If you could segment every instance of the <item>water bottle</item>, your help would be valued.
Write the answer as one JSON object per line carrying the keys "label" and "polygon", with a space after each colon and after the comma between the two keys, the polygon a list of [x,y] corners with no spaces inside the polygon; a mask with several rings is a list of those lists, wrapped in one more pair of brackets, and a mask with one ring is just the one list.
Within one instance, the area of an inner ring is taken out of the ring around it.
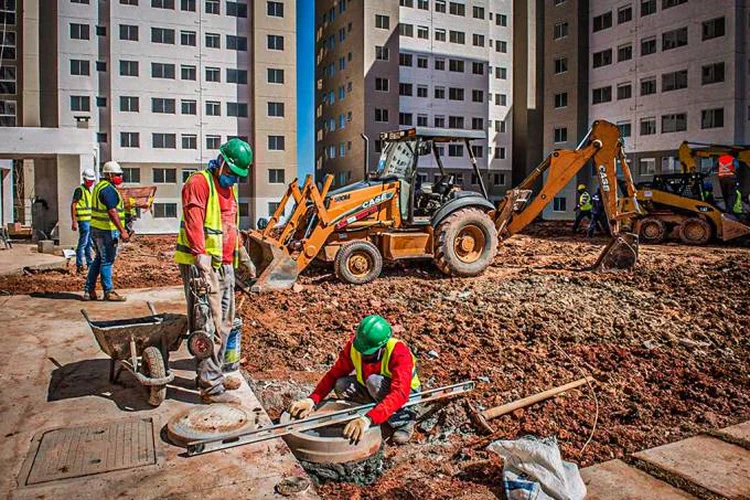
{"label": "water bottle", "polygon": [[227,341],[222,368],[223,373],[236,371],[240,369],[241,347],[242,323],[241,318],[237,317],[233,321],[233,326],[228,336]]}

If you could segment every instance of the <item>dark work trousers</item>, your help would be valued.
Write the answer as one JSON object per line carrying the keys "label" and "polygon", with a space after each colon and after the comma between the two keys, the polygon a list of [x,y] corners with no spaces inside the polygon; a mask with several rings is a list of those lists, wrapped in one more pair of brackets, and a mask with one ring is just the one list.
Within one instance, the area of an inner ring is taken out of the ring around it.
{"label": "dark work trousers", "polygon": [[573,232],[576,233],[584,219],[588,219],[591,220],[591,210],[578,210],[576,216],[575,221],[573,225]]}

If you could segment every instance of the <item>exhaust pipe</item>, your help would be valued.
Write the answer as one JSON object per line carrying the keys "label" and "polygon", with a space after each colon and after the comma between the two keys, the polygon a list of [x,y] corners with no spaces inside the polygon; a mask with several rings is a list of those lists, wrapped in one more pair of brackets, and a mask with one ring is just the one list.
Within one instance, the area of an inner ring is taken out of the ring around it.
{"label": "exhaust pipe", "polygon": [[363,180],[366,181],[368,177],[369,150],[370,142],[369,137],[362,132],[361,136],[364,142],[364,176]]}

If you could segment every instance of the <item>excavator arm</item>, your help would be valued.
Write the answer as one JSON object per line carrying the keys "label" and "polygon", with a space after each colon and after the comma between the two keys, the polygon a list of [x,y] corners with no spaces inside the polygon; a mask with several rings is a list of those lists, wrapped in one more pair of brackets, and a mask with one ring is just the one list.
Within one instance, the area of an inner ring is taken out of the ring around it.
{"label": "excavator arm", "polygon": [[725,154],[730,154],[747,165],[750,165],[750,146],[713,144],[684,141],[678,148],[678,158],[680,162],[683,173],[695,173],[701,171],[695,158],[717,158]]}
{"label": "excavator arm", "polygon": [[[636,264],[638,252],[638,241],[636,235],[622,231],[623,224],[632,227],[629,220],[643,214],[636,199],[634,182],[622,148],[622,143],[617,126],[605,121],[596,121],[577,149],[554,151],[516,188],[509,191],[505,198],[501,200],[495,215],[495,222],[501,241],[519,232],[535,220],[560,191],[575,177],[577,173],[592,161],[595,169],[608,222],[614,238],[601,254],[595,268],[605,271],[630,269]],[[634,207],[632,212],[620,212],[617,176],[619,165],[623,175],[625,190],[624,196],[629,202],[625,206]],[[533,188],[540,179],[544,181],[541,190],[535,194]]]}

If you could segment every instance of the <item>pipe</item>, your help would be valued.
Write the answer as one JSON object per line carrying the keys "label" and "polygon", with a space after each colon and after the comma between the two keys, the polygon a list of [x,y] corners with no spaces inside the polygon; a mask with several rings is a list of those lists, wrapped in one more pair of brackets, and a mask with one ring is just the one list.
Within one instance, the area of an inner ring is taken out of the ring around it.
{"label": "pipe", "polygon": [[367,182],[368,176],[368,164],[369,160],[370,142],[369,137],[363,133],[360,133],[361,136],[364,142],[364,176],[363,180]]}

